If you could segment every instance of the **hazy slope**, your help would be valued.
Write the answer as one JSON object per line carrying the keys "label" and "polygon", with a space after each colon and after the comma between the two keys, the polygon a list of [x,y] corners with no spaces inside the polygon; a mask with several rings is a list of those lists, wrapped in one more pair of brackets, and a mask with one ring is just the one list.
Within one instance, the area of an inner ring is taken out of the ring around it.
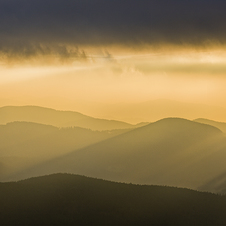
{"label": "hazy slope", "polygon": [[9,183],[0,183],[0,198],[1,202],[0,209],[0,224],[3,225],[101,225],[226,225],[226,200],[225,196],[220,196],[208,193],[193,191],[192,190],[157,186],[146,186],[127,184],[123,184],[95,179],[75,175],[57,174],[43,177],[29,179],[24,181]]}
{"label": "hazy slope", "polygon": [[14,179],[27,178],[32,176],[48,174],[58,172],[68,172],[112,180],[144,184],[155,184],[196,188],[218,175],[226,169],[225,163],[226,155],[226,141],[222,132],[217,128],[207,125],[183,119],[167,118],[156,122],[104,141],[48,162],[42,164],[14,176]]}
{"label": "hazy slope", "polygon": [[223,132],[226,133],[226,123],[224,122],[219,122],[207,119],[202,118],[198,118],[198,119],[193,120],[200,123],[202,123],[214,126],[218,128]]}
{"label": "hazy slope", "polygon": [[9,175],[17,171],[42,161],[60,156],[72,151],[95,143],[109,138],[128,131],[129,130],[98,131],[94,131],[87,129],[75,127],[76,128],[64,128],[60,129],[52,126],[28,122],[14,122],[4,125],[0,125],[0,180]]}
{"label": "hazy slope", "polygon": [[94,130],[107,130],[118,129],[133,128],[134,126],[130,124],[123,122],[111,120],[99,119],[90,117],[77,112],[67,111],[58,111],[53,109],[40,107],[36,106],[7,106],[0,108],[0,124],[5,124],[9,122],[18,121],[23,121],[39,123],[43,124],[52,125],[58,127],[68,127],[73,126],[87,128]]}
{"label": "hazy slope", "polygon": [[220,174],[208,181],[197,189],[201,190],[206,190],[214,192],[220,194],[226,194],[226,169],[224,172]]}

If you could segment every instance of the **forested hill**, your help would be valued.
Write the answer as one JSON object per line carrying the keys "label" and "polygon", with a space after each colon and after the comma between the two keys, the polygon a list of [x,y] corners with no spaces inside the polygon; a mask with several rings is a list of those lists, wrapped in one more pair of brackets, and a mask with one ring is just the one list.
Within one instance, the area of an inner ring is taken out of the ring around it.
{"label": "forested hill", "polygon": [[226,197],[204,192],[199,192],[187,189],[158,186],[136,185],[111,182],[98,179],[94,179],[81,176],[65,174],[55,174],[52,175],[29,179],[17,182],[0,183],[0,198],[1,202],[0,209],[0,224],[3,225],[159,225],[226,225]]}

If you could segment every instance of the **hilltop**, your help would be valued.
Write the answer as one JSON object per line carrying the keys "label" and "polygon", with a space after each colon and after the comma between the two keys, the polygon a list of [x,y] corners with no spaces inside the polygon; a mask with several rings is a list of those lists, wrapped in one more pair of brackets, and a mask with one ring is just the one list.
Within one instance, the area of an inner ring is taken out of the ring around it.
{"label": "hilltop", "polygon": [[47,176],[35,178],[17,182],[5,183],[0,183],[0,197],[1,201],[0,210],[0,224],[5,225],[221,225],[226,224],[226,197],[212,194],[185,189],[175,188],[170,187],[137,185],[111,182],[82,176],[63,174],[56,174]]}

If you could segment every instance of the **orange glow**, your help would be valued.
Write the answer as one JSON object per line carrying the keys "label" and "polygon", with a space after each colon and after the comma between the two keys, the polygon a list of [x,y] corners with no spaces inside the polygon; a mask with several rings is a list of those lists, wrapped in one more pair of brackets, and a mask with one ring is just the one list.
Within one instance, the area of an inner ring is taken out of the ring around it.
{"label": "orange glow", "polygon": [[56,63],[53,56],[53,60],[49,60],[46,64],[39,60],[23,63],[22,61],[9,64],[2,64],[0,68],[0,106],[11,105],[36,105],[50,107],[58,109],[78,111],[87,114],[91,116],[122,120],[135,123],[144,120],[153,121],[156,117],[142,118],[134,117],[126,110],[116,114],[115,111],[119,111],[121,104],[135,104],[158,99],[168,99],[176,101],[220,106],[225,107],[224,102],[226,95],[225,87],[226,81],[224,76],[226,72],[226,50],[217,48],[182,48],[165,46],[160,49],[151,47],[147,48],[141,47],[140,50],[135,50],[110,46],[104,50],[87,48],[90,53],[86,61],[69,61],[65,60],[63,63]]}

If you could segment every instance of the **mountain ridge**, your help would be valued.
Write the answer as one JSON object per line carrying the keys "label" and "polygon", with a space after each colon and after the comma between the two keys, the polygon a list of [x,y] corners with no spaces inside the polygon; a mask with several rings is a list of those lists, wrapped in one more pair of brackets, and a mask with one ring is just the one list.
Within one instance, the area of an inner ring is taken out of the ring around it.
{"label": "mountain ridge", "polygon": [[41,124],[30,122],[11,122],[4,125],[0,125],[0,167],[1,165],[0,174],[0,181],[11,174],[33,165],[65,154],[95,143],[113,136],[116,136],[129,130],[129,129],[114,130],[108,131],[95,131],[80,127],[60,128],[49,125]]}
{"label": "mountain ridge", "polygon": [[205,124],[211,125],[215,127],[220,129],[222,132],[226,133],[226,123],[224,122],[220,122],[208,119],[203,118],[199,118],[192,121],[199,122]]}
{"label": "mountain ridge", "polygon": [[134,128],[137,126],[125,122],[113,120],[101,119],[96,118],[84,115],[78,112],[72,111],[61,111],[49,108],[42,107],[36,106],[31,106],[5,106],[0,108],[0,124],[5,124],[9,122],[16,121],[25,121],[51,125],[58,127],[66,127],[75,126],[92,129],[93,130],[104,130],[119,129]]}
{"label": "mountain ridge", "polygon": [[22,181],[5,183],[0,183],[0,197],[1,201],[0,210],[0,223],[4,225],[34,225],[32,224],[42,225],[141,225],[222,225],[226,223],[226,218],[225,214],[226,208],[226,197],[214,194],[187,189],[149,185],[140,185],[119,183],[77,175],[65,174],[54,174],[41,177],[27,179]]}
{"label": "mountain ridge", "polygon": [[143,184],[152,184],[167,185],[181,187],[186,187],[195,189],[221,172],[225,167],[224,160],[226,156],[224,149],[226,146],[226,141],[224,135],[218,128],[184,119],[172,118],[160,120],[154,123],[135,129],[81,149],[75,151],[43,163],[39,165],[14,175],[14,179],[62,172],[69,173],[74,173],[116,181],[120,181]]}

